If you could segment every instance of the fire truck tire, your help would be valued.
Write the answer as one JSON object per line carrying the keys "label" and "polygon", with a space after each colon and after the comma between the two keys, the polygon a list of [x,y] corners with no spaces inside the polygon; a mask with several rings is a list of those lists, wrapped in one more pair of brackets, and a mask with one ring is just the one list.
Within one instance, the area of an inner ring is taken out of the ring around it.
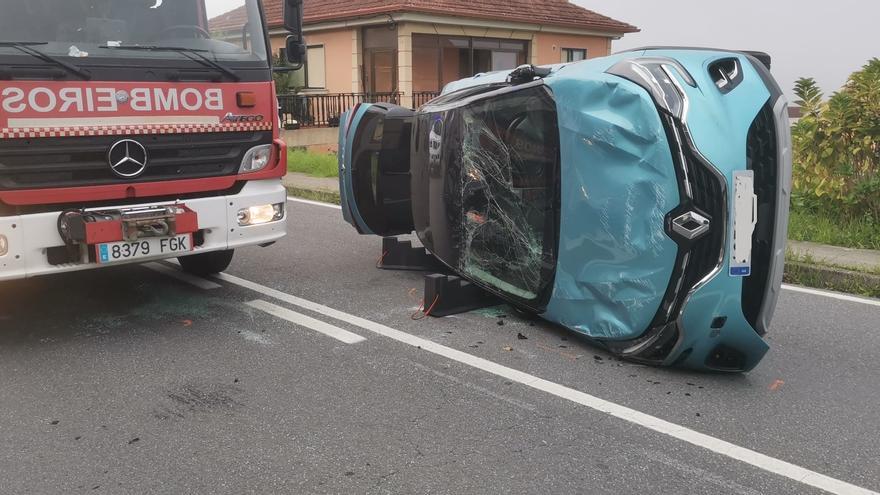
{"label": "fire truck tire", "polygon": [[230,264],[235,250],[224,250],[181,257],[177,258],[184,272],[199,276],[204,276],[216,274],[224,271]]}

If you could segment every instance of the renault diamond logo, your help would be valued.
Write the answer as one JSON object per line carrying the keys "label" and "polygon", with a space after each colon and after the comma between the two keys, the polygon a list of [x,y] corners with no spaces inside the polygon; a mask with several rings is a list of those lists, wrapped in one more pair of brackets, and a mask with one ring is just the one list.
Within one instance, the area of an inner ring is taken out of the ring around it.
{"label": "renault diamond logo", "polygon": [[138,142],[130,139],[125,139],[118,141],[112,145],[108,153],[108,160],[111,170],[118,176],[124,178],[135,178],[141,175],[145,171],[148,157],[147,152],[144,146]]}
{"label": "renault diamond logo", "polygon": [[693,241],[705,235],[710,230],[710,220],[702,215],[694,211],[690,211],[676,218],[672,222],[672,227],[673,231],[688,240]]}

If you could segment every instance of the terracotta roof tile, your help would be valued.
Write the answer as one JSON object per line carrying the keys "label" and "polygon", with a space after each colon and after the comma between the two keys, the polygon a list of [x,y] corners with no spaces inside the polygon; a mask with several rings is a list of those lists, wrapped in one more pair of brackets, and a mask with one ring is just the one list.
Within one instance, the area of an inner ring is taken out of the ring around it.
{"label": "terracotta roof tile", "polygon": [[[575,5],[565,0],[509,0],[502,2],[482,0],[304,0],[304,24],[310,24],[388,13],[415,12],[494,20],[518,21],[526,23],[569,27],[579,29],[601,31],[619,34],[638,32],[636,27]],[[282,10],[283,0],[264,0],[264,8],[270,27],[280,27],[283,23]],[[240,26],[245,10],[241,8],[211,19],[212,29],[221,29],[230,25]]]}

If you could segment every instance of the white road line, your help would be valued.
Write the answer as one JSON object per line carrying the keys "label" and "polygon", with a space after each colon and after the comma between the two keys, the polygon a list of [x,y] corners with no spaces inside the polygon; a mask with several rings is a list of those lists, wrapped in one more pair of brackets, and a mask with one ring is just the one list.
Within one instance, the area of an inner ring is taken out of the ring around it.
{"label": "white road line", "polygon": [[784,284],[783,289],[791,291],[836,299],[844,301],[857,303],[880,307],[880,300],[865,298],[843,294],[831,292]]}
{"label": "white road line", "polygon": [[303,199],[291,197],[286,198],[288,201],[301,203],[315,206],[319,206],[341,210],[341,206],[333,204]]}
{"label": "white road line", "polygon": [[245,304],[251,307],[288,321],[297,325],[306,327],[347,344],[353,344],[365,341],[366,339],[358,335],[335,326],[262,300],[255,300]]}
{"label": "white road line", "polygon": [[204,290],[208,290],[221,288],[222,286],[206,279],[186,273],[163,264],[154,262],[141,265],[146,268],[187,283]]}
{"label": "white road line", "polygon": [[760,453],[658,418],[538,377],[492,362],[377,323],[252,282],[230,275],[222,274],[217,277],[223,281],[249,289],[267,296],[359,327],[405,344],[418,347],[426,351],[573,402],[736,460],[807,485],[838,495],[880,495],[875,492]]}

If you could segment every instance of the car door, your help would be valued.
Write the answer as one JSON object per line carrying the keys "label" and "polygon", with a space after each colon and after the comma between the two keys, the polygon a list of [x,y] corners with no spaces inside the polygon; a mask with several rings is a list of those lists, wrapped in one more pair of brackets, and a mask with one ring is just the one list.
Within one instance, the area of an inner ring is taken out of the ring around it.
{"label": "car door", "polygon": [[410,147],[413,111],[393,104],[380,103],[376,104],[361,104],[343,115],[339,146],[339,174],[341,203],[344,219],[357,229],[359,233],[389,236],[411,233],[413,229],[410,177]]}

